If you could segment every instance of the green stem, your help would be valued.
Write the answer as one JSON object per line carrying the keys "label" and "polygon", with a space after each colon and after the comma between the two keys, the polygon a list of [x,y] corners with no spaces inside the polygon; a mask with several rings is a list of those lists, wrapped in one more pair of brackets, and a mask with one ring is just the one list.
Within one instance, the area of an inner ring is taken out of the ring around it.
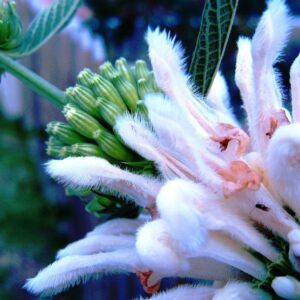
{"label": "green stem", "polygon": [[3,53],[0,52],[0,68],[2,68],[16,77],[21,81],[28,86],[33,90],[53,104],[60,109],[64,106],[64,93],[59,89],[35,73],[30,70],[19,63],[13,60]]}

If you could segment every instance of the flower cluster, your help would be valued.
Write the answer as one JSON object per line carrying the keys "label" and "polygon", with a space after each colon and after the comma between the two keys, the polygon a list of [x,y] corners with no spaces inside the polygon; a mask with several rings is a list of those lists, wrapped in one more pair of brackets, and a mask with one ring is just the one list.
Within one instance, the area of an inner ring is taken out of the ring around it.
{"label": "flower cluster", "polygon": [[[26,283],[26,288],[35,294],[55,294],[91,277],[107,271],[136,272],[147,292],[154,293],[158,291],[160,278],[172,276],[214,280],[213,286],[182,286],[164,293],[154,295],[151,299],[272,299],[272,296],[294,299],[300,297],[300,227],[296,218],[300,215],[299,195],[300,159],[300,85],[300,56],[296,59],[291,69],[292,117],[283,106],[278,76],[273,67],[287,41],[290,29],[290,16],[283,0],[270,0],[252,39],[239,38],[236,68],[236,83],[239,88],[247,115],[248,135],[242,128],[231,112],[226,84],[221,74],[217,74],[207,98],[197,95],[189,77],[185,72],[185,63],[181,46],[165,32],[149,30],[146,37],[149,47],[149,55],[157,84],[164,93],[146,93],[143,102],[148,113],[122,114],[115,121],[114,130],[126,145],[142,157],[155,163],[160,175],[151,177],[131,172],[104,158],[91,157],[69,157],[62,160],[52,160],[47,165],[48,174],[71,187],[106,189],[136,203],[145,209],[136,220],[116,219],[99,225],[82,239],[59,251],[55,262]],[[64,110],[68,121],[75,115],[75,107],[70,105]]]}

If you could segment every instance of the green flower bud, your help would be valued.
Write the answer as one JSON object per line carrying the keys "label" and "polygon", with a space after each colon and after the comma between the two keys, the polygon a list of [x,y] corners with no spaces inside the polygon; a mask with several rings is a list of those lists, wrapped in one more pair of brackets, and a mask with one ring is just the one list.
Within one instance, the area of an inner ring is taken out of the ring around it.
{"label": "green flower bud", "polygon": [[146,78],[145,79],[149,76],[150,71],[148,69],[145,61],[141,60],[137,60],[134,67],[136,80],[137,81],[142,78]]}
{"label": "green flower bud", "polygon": [[96,75],[93,80],[92,89],[96,96],[105,98],[119,106],[122,109],[126,109],[126,106],[123,101],[122,98],[116,89],[111,82],[102,77],[103,76]]}
{"label": "green flower bud", "polygon": [[148,113],[148,112],[147,108],[142,100],[139,100],[137,103],[137,111],[143,115],[143,116],[147,117]]}
{"label": "green flower bud", "polygon": [[128,111],[125,108],[125,110],[121,108],[113,102],[101,97],[100,97],[98,98],[97,99],[97,106],[101,116],[109,125],[113,127],[115,125],[115,121],[117,117]]}
{"label": "green flower bud", "polygon": [[101,76],[102,76],[106,79],[110,81],[111,81],[112,78],[118,73],[110,62],[107,62],[103,64],[99,67],[99,72]]}
{"label": "green flower bud", "polygon": [[122,97],[127,106],[130,110],[134,112],[136,109],[137,102],[139,97],[136,89],[134,85],[132,85],[129,81],[124,78],[121,77],[121,75],[116,75],[112,80],[113,83],[116,88]]}
{"label": "green flower bud", "polygon": [[99,117],[99,114],[98,109],[96,104],[96,100],[92,91],[88,88],[80,85],[77,85],[73,88],[68,88],[65,92],[66,97],[70,100],[69,101],[76,105],[77,105],[83,110],[89,114],[96,117]]}
{"label": "green flower bud", "polygon": [[63,143],[57,138],[53,136],[50,136],[47,142],[46,141],[46,145],[55,146],[64,146],[64,143]]}
{"label": "green flower bud", "polygon": [[48,123],[46,128],[46,132],[50,135],[52,135],[63,143],[65,144],[72,145],[72,144],[84,142],[84,138],[74,131],[72,127],[64,122],[53,121],[49,123]]}
{"label": "green flower bud", "polygon": [[95,74],[95,73],[90,70],[91,69],[85,68],[78,74],[77,80],[79,84],[84,86],[88,88],[90,88],[92,84]]}
{"label": "green flower bud", "polygon": [[75,106],[71,104],[66,104],[63,109],[63,113],[65,117],[71,126],[79,133],[88,138],[97,140],[100,136],[102,131],[105,130],[101,124],[94,118],[80,109]]}
{"label": "green flower bud", "polygon": [[153,71],[151,71],[146,79],[150,87],[151,86],[153,90],[153,91],[159,93],[163,93],[163,92],[159,87],[157,84]]}
{"label": "green flower bud", "polygon": [[57,146],[49,144],[48,144],[46,148],[46,152],[48,156],[59,159],[67,158],[65,157],[71,156],[69,151],[68,146]]}
{"label": "green flower bud", "polygon": [[71,153],[75,156],[93,156],[107,158],[107,157],[103,151],[96,145],[88,143],[78,143],[71,146]]}
{"label": "green flower bud", "polygon": [[129,67],[127,62],[125,58],[121,58],[117,60],[116,59],[115,66],[116,68],[122,76],[123,77],[129,81],[129,82],[135,86],[136,84],[136,82],[133,74],[131,69]]}
{"label": "green flower bud", "polygon": [[102,150],[108,155],[114,159],[121,161],[130,161],[135,160],[135,156],[133,152],[127,148],[121,143],[117,137],[108,131],[102,131],[101,136],[97,141]]}
{"label": "green flower bud", "polygon": [[13,49],[17,47],[22,43],[23,37],[23,27],[22,22],[16,11],[16,5],[14,1],[10,1],[6,2],[2,1],[0,3],[0,49],[9,50]]}
{"label": "green flower bud", "polygon": [[140,78],[137,83],[137,87],[140,99],[144,99],[145,95],[149,93],[153,93],[155,92],[154,90],[147,80],[143,78]]}

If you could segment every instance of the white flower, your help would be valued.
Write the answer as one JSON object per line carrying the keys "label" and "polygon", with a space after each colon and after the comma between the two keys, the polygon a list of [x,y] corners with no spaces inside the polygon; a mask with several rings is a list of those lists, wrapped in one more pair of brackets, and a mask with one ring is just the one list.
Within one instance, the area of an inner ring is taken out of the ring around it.
{"label": "white flower", "polygon": [[[148,112],[147,121],[140,115],[125,115],[118,119],[115,129],[126,144],[143,157],[154,162],[160,173],[159,179],[137,175],[113,165],[100,158],[70,158],[60,161],[51,161],[46,168],[51,176],[66,184],[77,187],[99,187],[105,191],[115,193],[143,207],[144,211],[138,220],[115,220],[99,226],[84,238],[59,251],[56,262],[43,270],[26,284],[26,288],[35,293],[55,294],[96,274],[109,271],[136,272],[147,292],[157,292],[160,278],[168,276],[188,277],[226,281],[234,281],[245,272],[263,287],[273,288],[277,295],[292,299],[299,296],[299,278],[294,274],[300,271],[300,228],[294,217],[282,207],[286,204],[300,217],[299,187],[300,173],[300,129],[299,120],[300,86],[299,82],[300,66],[298,56],[291,70],[292,118],[283,107],[281,90],[273,66],[287,41],[290,28],[290,19],[287,8],[283,0],[268,1],[268,8],[262,17],[252,40],[245,38],[239,39],[235,80],[240,90],[247,116],[249,135],[238,124],[228,105],[229,97],[224,78],[218,74],[206,99],[196,93],[189,77],[185,72],[185,62],[181,46],[163,30],[148,31],[146,37],[149,47],[149,55],[156,81],[165,94],[147,94],[145,101]],[[271,299],[271,296],[261,290],[252,289],[250,284],[230,282],[220,287],[181,287],[153,297],[152,299]],[[271,238],[278,241],[280,236],[282,244],[290,248],[282,255],[271,243]],[[272,273],[274,265],[281,273],[285,276],[279,276]],[[269,230],[269,235],[259,230],[257,224]]]}

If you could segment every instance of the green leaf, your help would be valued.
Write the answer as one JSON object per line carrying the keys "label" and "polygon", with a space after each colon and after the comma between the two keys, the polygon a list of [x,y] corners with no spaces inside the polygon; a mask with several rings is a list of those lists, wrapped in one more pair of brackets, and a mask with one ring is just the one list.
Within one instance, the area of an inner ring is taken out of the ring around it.
{"label": "green leaf", "polygon": [[9,52],[5,52],[12,57],[17,58],[32,54],[42,46],[55,34],[64,28],[71,19],[80,5],[82,0],[55,0],[51,6],[39,14],[35,18],[30,25],[27,32],[25,34],[23,42],[19,47]]}
{"label": "green leaf", "polygon": [[221,62],[231,30],[238,3],[238,0],[206,0],[202,17],[200,29],[192,59],[192,62],[190,67],[190,71],[196,84],[199,88],[199,90],[203,95],[207,94]]}

